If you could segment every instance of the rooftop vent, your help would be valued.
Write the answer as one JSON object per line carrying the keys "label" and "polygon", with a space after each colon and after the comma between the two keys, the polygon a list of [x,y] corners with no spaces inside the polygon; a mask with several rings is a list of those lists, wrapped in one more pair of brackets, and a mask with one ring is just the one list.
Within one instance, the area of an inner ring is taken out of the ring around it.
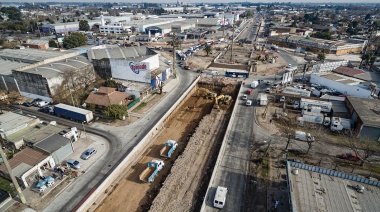
{"label": "rooftop vent", "polygon": [[298,169],[294,169],[292,172],[294,173],[292,174],[298,175],[299,171]]}

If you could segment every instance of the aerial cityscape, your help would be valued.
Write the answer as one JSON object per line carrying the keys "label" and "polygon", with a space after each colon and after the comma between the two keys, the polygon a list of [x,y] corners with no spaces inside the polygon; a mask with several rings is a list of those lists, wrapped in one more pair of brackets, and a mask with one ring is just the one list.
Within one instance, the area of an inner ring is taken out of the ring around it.
{"label": "aerial cityscape", "polygon": [[321,212],[359,211],[380,212],[380,76],[380,2],[376,0],[361,2],[350,0],[313,1],[307,0],[234,2],[213,0],[208,2],[178,1],[141,2],[85,0],[23,2],[9,0],[0,4],[0,211],[15,212],[30,212],[93,211],[97,212],[164,211],[183,212],[242,211]]}

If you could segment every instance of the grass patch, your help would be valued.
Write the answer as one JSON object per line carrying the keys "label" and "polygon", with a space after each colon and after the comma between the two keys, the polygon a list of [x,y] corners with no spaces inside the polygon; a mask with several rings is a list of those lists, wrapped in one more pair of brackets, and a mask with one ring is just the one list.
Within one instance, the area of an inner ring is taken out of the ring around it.
{"label": "grass patch", "polygon": [[12,196],[16,196],[16,189],[10,185],[11,183],[12,182],[2,177],[0,177],[0,189],[5,190],[3,191],[9,192]]}
{"label": "grass patch", "polygon": [[261,174],[265,180],[269,175],[269,171],[270,167],[269,162],[269,158],[265,157],[263,158],[262,159],[260,164],[260,168]]}
{"label": "grass patch", "polygon": [[135,109],[134,108],[132,112],[137,112],[147,105],[147,103],[143,102],[141,102]]}

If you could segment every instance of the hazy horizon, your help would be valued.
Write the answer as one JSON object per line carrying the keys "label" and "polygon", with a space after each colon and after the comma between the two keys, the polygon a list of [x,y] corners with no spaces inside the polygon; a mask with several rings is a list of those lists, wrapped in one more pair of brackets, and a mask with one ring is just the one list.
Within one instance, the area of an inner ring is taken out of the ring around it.
{"label": "hazy horizon", "polygon": [[[323,0],[269,0],[263,1],[265,0],[259,0],[261,1],[257,1],[253,2],[249,1],[251,3],[271,3],[275,2],[284,3],[290,2],[295,3],[321,3],[325,4],[332,3],[354,3],[358,4],[369,3],[379,3],[380,5],[380,0],[366,0],[362,2],[358,2],[358,0],[327,0],[329,1]],[[81,0],[77,1],[69,0],[62,0],[58,2],[51,0],[43,0],[35,1],[31,0],[27,1],[12,0],[8,0],[1,3],[40,3],[53,2],[57,4],[62,3],[60,2],[71,3],[69,2],[76,3],[92,3],[90,2],[99,3],[106,3],[106,2],[105,0]],[[178,1],[176,0],[154,0],[156,1],[150,0],[133,0],[129,2],[127,2],[124,0],[113,0],[111,1],[107,1],[107,2],[111,3],[140,3],[144,2],[145,3],[174,3]],[[183,0],[179,2],[190,3],[234,3],[230,0],[211,0],[204,2],[206,1],[197,1]],[[242,0],[241,2],[246,2]]]}

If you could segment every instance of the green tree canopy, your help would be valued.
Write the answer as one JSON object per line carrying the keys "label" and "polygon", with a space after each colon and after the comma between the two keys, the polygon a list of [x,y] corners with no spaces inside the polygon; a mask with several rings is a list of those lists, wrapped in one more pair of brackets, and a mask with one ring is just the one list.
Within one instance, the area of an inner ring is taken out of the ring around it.
{"label": "green tree canopy", "polygon": [[87,40],[87,39],[83,34],[76,32],[72,33],[71,34],[71,35],[65,38],[63,42],[63,46],[68,49],[69,49],[81,46],[86,44]]}
{"label": "green tree canopy", "polygon": [[0,10],[0,12],[6,15],[7,15],[7,17],[11,20],[21,20],[21,14],[20,10],[15,7],[2,7]]}
{"label": "green tree canopy", "polygon": [[213,50],[212,49],[211,45],[206,45],[204,49],[203,49],[206,53],[208,57],[209,53]]}
{"label": "green tree canopy", "polygon": [[322,61],[324,61],[326,57],[325,53],[319,53],[317,56],[318,59]]}
{"label": "green tree canopy", "polygon": [[58,47],[58,45],[54,40],[50,40],[49,43],[49,47],[56,48]]}
{"label": "green tree canopy", "polygon": [[117,118],[121,119],[123,116],[127,116],[128,114],[127,107],[122,105],[113,104],[108,106],[107,106],[104,111],[104,113],[105,115],[110,117]]}
{"label": "green tree canopy", "polygon": [[84,31],[89,31],[90,29],[90,27],[87,20],[80,20],[79,23],[79,30]]}

